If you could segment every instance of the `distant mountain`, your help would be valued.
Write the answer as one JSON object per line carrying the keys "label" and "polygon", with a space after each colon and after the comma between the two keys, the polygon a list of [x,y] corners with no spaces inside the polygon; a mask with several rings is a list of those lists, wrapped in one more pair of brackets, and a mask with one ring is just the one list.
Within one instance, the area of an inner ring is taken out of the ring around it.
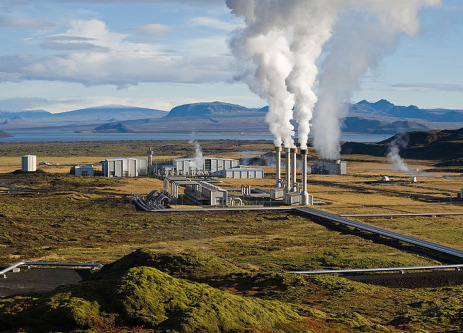
{"label": "distant mountain", "polygon": [[212,102],[210,103],[201,103],[187,104],[176,107],[172,109],[166,117],[167,118],[204,117],[218,116],[223,117],[238,117],[255,116],[260,114],[261,110],[249,109],[239,105],[220,102]]}
{"label": "distant mountain", "polygon": [[167,114],[166,111],[144,108],[121,106],[106,106],[89,108],[53,114],[45,111],[6,112],[0,112],[0,129],[24,129],[43,128],[48,130],[54,127],[88,125],[87,130],[93,128],[97,125],[104,124],[110,122],[116,122],[132,120],[161,118]]}
{"label": "distant mountain", "polygon": [[[159,110],[115,105],[90,108],[54,114],[44,111],[31,111],[8,113],[0,112],[0,130],[85,131],[92,131],[101,126],[114,126],[121,123],[128,131],[141,132],[246,132],[268,132],[268,125],[265,121],[265,116],[268,111],[268,107],[259,108],[247,108],[241,105],[219,102],[184,104],[174,108],[169,112]],[[422,131],[430,129],[455,129],[463,126],[463,110],[429,109],[420,109],[415,106],[397,106],[383,99],[373,103],[364,100],[358,103],[345,105],[350,109],[349,117],[343,120],[343,132],[383,134],[387,133],[394,134],[403,131]],[[293,120],[293,126],[297,125]]]}
{"label": "distant mountain", "polygon": [[373,133],[371,134],[397,133],[403,131],[428,130],[428,127],[420,123],[413,121],[399,121],[389,122],[384,120],[368,119],[360,117],[348,117],[344,120],[343,127],[343,132],[360,133]]}
{"label": "distant mountain", "polygon": [[43,110],[23,111],[19,112],[1,111],[0,109],[0,119],[18,119],[18,117],[23,118],[35,118],[33,119],[47,117],[51,115],[51,113]]}
{"label": "distant mountain", "polygon": [[0,137],[12,137],[12,135],[4,131],[0,130]]}
{"label": "distant mountain", "polygon": [[397,106],[383,99],[375,103],[371,103],[365,100],[362,101],[356,104],[349,104],[350,116],[389,117],[407,119],[417,119],[432,122],[463,122],[463,110],[430,109],[421,109],[414,105],[406,106]]}
{"label": "distant mountain", "polygon": [[[406,158],[436,160],[444,161],[445,165],[459,165],[463,159],[463,128],[455,130],[443,130],[419,131],[407,133],[406,138],[408,142],[407,146],[400,151],[400,155]],[[403,134],[398,134],[388,139],[378,143],[362,143],[348,142],[342,145],[342,154],[364,154],[376,156],[385,156],[388,152],[389,146]]]}
{"label": "distant mountain", "polygon": [[65,120],[76,120],[85,117],[87,121],[122,121],[139,119],[150,118],[159,118],[165,116],[168,112],[154,109],[134,107],[120,106],[111,106],[95,107],[59,113],[52,114],[52,119]]}

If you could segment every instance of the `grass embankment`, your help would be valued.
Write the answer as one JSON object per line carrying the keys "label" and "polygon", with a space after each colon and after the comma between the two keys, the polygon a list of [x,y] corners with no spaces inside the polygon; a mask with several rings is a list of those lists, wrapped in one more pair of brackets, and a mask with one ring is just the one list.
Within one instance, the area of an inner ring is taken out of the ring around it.
{"label": "grass embankment", "polygon": [[89,279],[74,286],[63,286],[50,293],[5,299],[0,301],[0,322],[4,332],[64,331],[87,332],[303,332],[425,332],[439,332],[458,328],[463,322],[463,302],[458,296],[463,287],[454,287],[413,290],[397,290],[353,282],[335,276],[306,277],[285,273],[263,272],[251,272],[238,267],[227,261],[210,255],[193,253],[161,254],[147,250],[139,250],[104,268]]}

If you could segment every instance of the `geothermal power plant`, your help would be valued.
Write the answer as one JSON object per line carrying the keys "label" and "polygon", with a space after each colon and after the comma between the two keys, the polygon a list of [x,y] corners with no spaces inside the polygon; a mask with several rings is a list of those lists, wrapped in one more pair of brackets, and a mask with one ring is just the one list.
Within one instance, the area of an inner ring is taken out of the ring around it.
{"label": "geothermal power plant", "polygon": [[[289,148],[283,148],[280,146],[275,147],[276,161],[276,183],[270,194],[271,199],[276,200],[284,200],[285,204],[290,205],[313,205],[313,196],[308,194],[307,189],[307,182],[308,180],[307,175],[308,171],[307,160],[307,149]],[[302,177],[300,185],[297,181],[297,160],[298,152],[302,159]],[[282,154],[283,150],[286,156],[286,170],[285,175],[286,179],[282,179]]]}

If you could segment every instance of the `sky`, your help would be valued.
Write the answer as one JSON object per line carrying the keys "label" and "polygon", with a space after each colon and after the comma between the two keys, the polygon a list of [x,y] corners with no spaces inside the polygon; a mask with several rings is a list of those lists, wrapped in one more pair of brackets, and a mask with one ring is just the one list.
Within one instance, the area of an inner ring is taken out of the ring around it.
{"label": "sky", "polygon": [[[11,111],[42,109],[52,112],[62,112],[82,108],[107,105],[126,105],[166,110],[185,103],[221,101],[252,107],[263,107],[267,103],[251,92],[245,84],[234,80],[237,70],[227,43],[233,32],[243,26],[243,22],[230,13],[223,0],[0,0],[0,110]],[[352,103],[364,99],[373,102],[383,98],[399,105],[414,105],[427,108],[463,109],[463,0],[444,0],[442,6],[426,8],[421,11],[421,33],[414,38],[403,36],[392,53],[387,55],[379,65],[362,77],[360,89],[352,96]]]}

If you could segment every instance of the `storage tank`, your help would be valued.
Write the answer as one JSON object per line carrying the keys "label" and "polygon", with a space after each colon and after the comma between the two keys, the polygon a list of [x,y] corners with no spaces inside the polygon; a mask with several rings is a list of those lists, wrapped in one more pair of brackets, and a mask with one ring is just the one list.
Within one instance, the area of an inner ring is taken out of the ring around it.
{"label": "storage tank", "polygon": [[22,171],[25,172],[35,172],[36,170],[36,156],[34,155],[26,155],[22,156]]}

